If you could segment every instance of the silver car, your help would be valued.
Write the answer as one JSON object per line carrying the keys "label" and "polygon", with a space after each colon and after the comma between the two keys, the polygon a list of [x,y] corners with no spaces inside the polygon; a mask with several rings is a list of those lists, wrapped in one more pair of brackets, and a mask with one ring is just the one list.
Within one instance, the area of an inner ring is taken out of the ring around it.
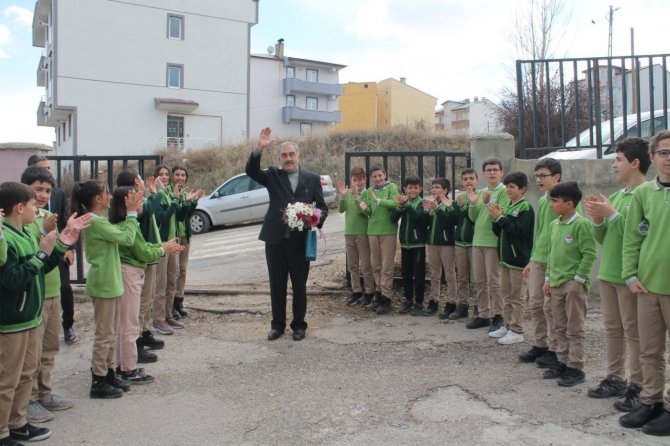
{"label": "silver car", "polygon": [[[196,210],[190,220],[190,226],[192,234],[199,234],[207,232],[214,226],[239,224],[262,220],[267,212],[269,201],[267,189],[245,174],[239,174],[229,179],[210,194],[203,197],[199,200]],[[321,175],[321,181],[325,202],[330,206],[336,202],[336,190],[332,184],[332,179],[327,175]]]}

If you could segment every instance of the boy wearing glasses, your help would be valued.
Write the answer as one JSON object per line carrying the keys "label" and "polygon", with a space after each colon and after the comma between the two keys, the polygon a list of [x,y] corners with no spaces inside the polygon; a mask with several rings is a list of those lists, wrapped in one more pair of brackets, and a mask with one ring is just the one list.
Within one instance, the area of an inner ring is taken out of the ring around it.
{"label": "boy wearing glasses", "polygon": [[658,172],[656,179],[639,186],[634,193],[626,220],[623,245],[623,277],[631,292],[637,294],[640,347],[640,359],[642,375],[641,407],[621,417],[620,422],[624,427],[633,428],[642,427],[643,432],[651,435],[670,436],[670,390],[665,385],[665,367],[664,360],[666,337],[670,327],[670,285],[667,268],[670,257],[670,240],[667,231],[670,226],[670,131],[662,131],[652,138],[650,145],[651,159]]}

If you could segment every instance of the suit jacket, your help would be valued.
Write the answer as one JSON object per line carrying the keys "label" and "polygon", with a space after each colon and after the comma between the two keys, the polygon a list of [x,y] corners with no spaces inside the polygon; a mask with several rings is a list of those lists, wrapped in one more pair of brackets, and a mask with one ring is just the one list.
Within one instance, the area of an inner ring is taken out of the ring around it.
{"label": "suit jacket", "polygon": [[46,208],[49,211],[58,215],[57,223],[57,227],[60,232],[66,227],[68,218],[68,206],[66,194],[64,189],[55,186],[52,190],[50,201]]}
{"label": "suit jacket", "polygon": [[279,244],[283,238],[289,237],[297,243],[304,244],[306,239],[306,231],[290,231],[283,219],[284,210],[289,203],[299,202],[308,203],[315,203],[322,213],[318,227],[321,227],[327,215],[328,209],[324,200],[320,177],[311,172],[299,167],[299,180],[295,191],[293,193],[288,175],[284,170],[273,166],[266,169],[260,169],[261,154],[254,150],[249,159],[246,166],[247,175],[268,189],[270,200],[268,210],[265,216],[259,237],[259,239],[273,245]]}

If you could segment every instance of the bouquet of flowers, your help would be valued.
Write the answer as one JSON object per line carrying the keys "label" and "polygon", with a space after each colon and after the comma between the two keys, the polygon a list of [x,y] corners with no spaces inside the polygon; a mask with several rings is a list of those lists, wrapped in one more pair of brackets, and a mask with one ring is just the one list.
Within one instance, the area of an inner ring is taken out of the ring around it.
{"label": "bouquet of flowers", "polygon": [[296,230],[301,231],[305,229],[310,229],[316,226],[319,222],[321,218],[321,209],[316,207],[315,203],[310,204],[299,202],[288,204],[284,212],[284,220],[291,230]]}

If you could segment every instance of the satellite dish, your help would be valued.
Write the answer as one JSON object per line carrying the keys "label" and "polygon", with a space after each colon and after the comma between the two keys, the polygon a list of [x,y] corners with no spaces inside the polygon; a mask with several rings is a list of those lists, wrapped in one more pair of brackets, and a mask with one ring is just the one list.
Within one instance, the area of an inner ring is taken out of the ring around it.
{"label": "satellite dish", "polygon": [[267,47],[267,53],[270,55],[274,54],[275,49],[273,45]]}

